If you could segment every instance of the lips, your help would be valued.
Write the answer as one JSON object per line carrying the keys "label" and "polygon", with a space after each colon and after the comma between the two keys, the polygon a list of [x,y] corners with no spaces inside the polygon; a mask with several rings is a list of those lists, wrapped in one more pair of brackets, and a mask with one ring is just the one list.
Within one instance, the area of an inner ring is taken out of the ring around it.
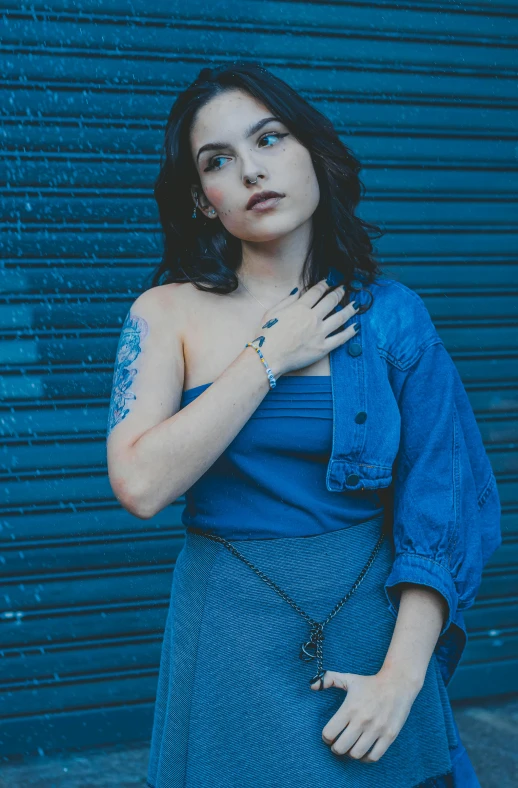
{"label": "lips", "polygon": [[250,210],[256,203],[264,201],[269,199],[276,198],[284,197],[284,195],[273,191],[262,191],[251,196],[247,204],[247,210]]}

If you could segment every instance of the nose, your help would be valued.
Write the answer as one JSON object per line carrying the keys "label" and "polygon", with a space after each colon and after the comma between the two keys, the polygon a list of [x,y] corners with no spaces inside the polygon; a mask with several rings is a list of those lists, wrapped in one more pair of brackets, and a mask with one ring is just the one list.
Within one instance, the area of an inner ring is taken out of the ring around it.
{"label": "nose", "polygon": [[262,163],[256,158],[256,154],[252,147],[251,147],[242,152],[241,161],[242,178],[245,186],[253,185],[258,183],[259,179],[264,179],[266,176],[264,169],[264,163]]}
{"label": "nose", "polygon": [[245,185],[255,184],[258,182],[259,178],[264,178],[264,175],[256,172],[253,174],[245,174],[244,179]]}

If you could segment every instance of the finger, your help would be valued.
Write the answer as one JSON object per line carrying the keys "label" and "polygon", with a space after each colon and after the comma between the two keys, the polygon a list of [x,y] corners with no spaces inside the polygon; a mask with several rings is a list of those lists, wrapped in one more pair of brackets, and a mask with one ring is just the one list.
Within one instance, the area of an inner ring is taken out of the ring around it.
{"label": "finger", "polygon": [[332,752],[337,755],[343,755],[348,754],[349,750],[354,746],[364,731],[362,729],[357,723],[350,723],[334,742],[331,747]]}
{"label": "finger", "polygon": [[360,306],[359,302],[357,307],[353,305],[357,302],[352,301],[342,309],[330,315],[323,320],[323,324],[326,330],[326,335],[327,335],[343,325],[352,317],[358,313]]}
{"label": "finger", "polygon": [[273,306],[266,311],[264,315],[268,316],[289,306],[289,304],[294,303],[301,297],[301,288],[296,287],[286,296]]}
{"label": "finger", "polygon": [[[349,723],[347,712],[342,703],[342,705],[328,721],[322,731],[322,739],[326,744],[331,745]],[[324,688],[336,687],[347,691],[348,688],[349,674],[332,671],[326,671],[325,674]]]}
{"label": "finger", "polygon": [[307,290],[300,298],[300,301],[312,308],[319,302],[326,293],[331,290],[331,289],[325,278]]}
{"label": "finger", "polygon": [[[323,689],[331,688],[332,687],[336,687],[347,691],[348,687],[347,674],[341,673],[341,672],[326,670],[324,676]],[[313,687],[314,685],[310,685]]]}
{"label": "finger", "polygon": [[296,300],[301,297],[302,291],[300,287],[295,287],[275,306],[277,306],[280,304],[287,304]]}
{"label": "finger", "polygon": [[351,339],[359,333],[359,323],[355,323],[336,333],[331,336],[327,336],[324,340],[324,346],[327,350],[328,353]]}
{"label": "finger", "polygon": [[366,763],[373,763],[378,761],[384,754],[394,739],[395,738],[380,737],[376,742],[372,750],[363,756],[359,761]]}
{"label": "finger", "polygon": [[318,691],[325,688],[324,684],[323,683],[319,677],[314,683],[310,684],[310,689],[316,691]]}
{"label": "finger", "polygon": [[312,307],[319,318],[323,319],[333,311],[338,304],[343,300],[346,291],[345,286],[341,285],[330,290]]}
{"label": "finger", "polygon": [[373,732],[369,733],[363,730],[363,732],[351,749],[346,754],[350,757],[356,760],[359,760],[363,758],[378,739],[378,735]]}

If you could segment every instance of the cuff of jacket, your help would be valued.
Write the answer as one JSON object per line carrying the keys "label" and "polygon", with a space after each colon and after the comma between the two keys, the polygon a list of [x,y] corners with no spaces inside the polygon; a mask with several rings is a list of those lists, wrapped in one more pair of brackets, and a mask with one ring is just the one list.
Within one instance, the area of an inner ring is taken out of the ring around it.
{"label": "cuff of jacket", "polygon": [[393,587],[400,583],[411,583],[428,586],[441,593],[447,602],[448,610],[447,619],[442,629],[439,638],[446,633],[457,613],[458,596],[451,573],[443,566],[432,559],[416,554],[404,553],[396,556],[390,573],[385,583],[385,591],[391,612],[397,617],[399,608],[400,594]]}

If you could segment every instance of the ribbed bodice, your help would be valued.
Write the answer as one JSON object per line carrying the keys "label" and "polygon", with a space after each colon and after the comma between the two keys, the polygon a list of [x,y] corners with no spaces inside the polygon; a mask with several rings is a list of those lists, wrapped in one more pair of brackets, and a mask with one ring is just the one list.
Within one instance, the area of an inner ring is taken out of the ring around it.
{"label": "ribbed bodice", "polygon": [[[182,523],[205,529],[229,539],[264,538],[284,536],[314,535],[361,522],[382,512],[383,507],[376,491],[330,492],[326,486],[326,472],[332,445],[333,415],[332,385],[330,376],[305,376],[283,375],[266,395],[250,418],[222,454],[186,494],[186,507],[182,515]],[[208,383],[183,391],[181,403],[183,409],[212,384]]]}

